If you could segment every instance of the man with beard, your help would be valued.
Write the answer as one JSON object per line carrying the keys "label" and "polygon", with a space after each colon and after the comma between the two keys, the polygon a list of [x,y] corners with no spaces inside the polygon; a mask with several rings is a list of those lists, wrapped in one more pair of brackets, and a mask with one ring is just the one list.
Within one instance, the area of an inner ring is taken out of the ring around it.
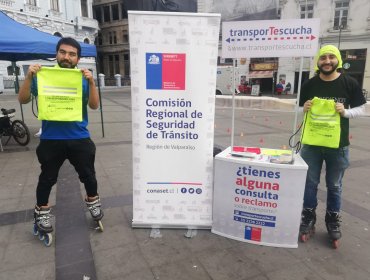
{"label": "man with beard", "polygon": [[325,221],[329,236],[335,248],[341,236],[339,215],[341,207],[342,179],[345,171],[349,164],[349,118],[357,117],[364,114],[364,105],[366,101],[358,84],[353,78],[340,72],[342,65],[342,59],[339,51],[334,45],[328,45],[321,48],[318,53],[316,69],[317,75],[302,85],[301,94],[299,105],[303,107],[303,112],[307,112],[311,109],[313,97],[318,97],[324,99],[330,99],[335,101],[335,111],[340,114],[340,139],[338,148],[331,148],[319,146],[303,145],[301,152],[302,157],[308,165],[300,230],[300,237],[303,242],[307,240],[310,233],[314,231],[314,227],[316,220],[316,215],[315,210],[318,204],[317,197],[318,186],[323,162],[325,162],[326,168],[326,177],[327,196]]}
{"label": "man with beard", "polygon": [[[36,195],[37,201],[35,207],[34,215],[35,219],[34,232],[51,233],[53,229],[50,220],[50,207],[48,203],[49,197],[52,187],[57,181],[58,173],[64,161],[68,159],[78,173],[81,182],[84,183],[87,195],[85,199],[86,204],[94,220],[98,221],[99,225],[103,215],[99,196],[97,192],[97,183],[94,164],[96,147],[90,137],[88,129],[87,104],[92,109],[97,109],[99,105],[99,97],[92,74],[88,69],[81,69],[83,77],[81,81],[82,85],[82,121],[42,121],[42,132],[40,136],[40,142],[36,151],[38,159],[41,165],[41,171],[36,191]],[[55,67],[72,69],[76,68],[81,56],[81,48],[79,43],[72,38],[65,37],[59,40],[56,49],[56,56],[57,64]],[[30,65],[24,83],[20,89],[18,98],[20,103],[28,103],[31,98],[31,93],[36,96],[38,95],[37,84],[37,73],[43,67],[39,64]]]}

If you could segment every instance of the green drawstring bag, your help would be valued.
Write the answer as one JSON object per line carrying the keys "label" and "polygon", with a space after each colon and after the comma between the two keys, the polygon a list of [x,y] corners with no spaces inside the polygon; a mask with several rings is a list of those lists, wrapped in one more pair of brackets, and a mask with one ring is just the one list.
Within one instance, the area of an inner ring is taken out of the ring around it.
{"label": "green drawstring bag", "polygon": [[301,137],[301,143],[310,145],[326,147],[333,148],[338,148],[339,146],[341,129],[340,128],[340,115],[335,109],[335,101],[333,100],[322,99],[315,96],[312,100],[312,106],[310,110],[305,113],[304,121],[304,125]]}
{"label": "green drawstring bag", "polygon": [[42,67],[40,71],[37,74],[38,98],[38,120],[59,121],[77,121],[81,122],[83,118],[82,115],[82,72],[78,69],[68,69],[56,67],[52,68],[48,67]]}

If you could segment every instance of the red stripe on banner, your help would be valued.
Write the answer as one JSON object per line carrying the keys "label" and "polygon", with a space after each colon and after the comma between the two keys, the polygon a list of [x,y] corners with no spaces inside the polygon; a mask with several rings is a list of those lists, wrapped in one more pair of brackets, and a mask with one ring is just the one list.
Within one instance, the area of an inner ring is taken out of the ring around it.
{"label": "red stripe on banner", "polygon": [[162,89],[183,90],[185,89],[185,54],[173,54],[170,53],[166,54],[162,54],[162,60],[163,58],[162,65]]}

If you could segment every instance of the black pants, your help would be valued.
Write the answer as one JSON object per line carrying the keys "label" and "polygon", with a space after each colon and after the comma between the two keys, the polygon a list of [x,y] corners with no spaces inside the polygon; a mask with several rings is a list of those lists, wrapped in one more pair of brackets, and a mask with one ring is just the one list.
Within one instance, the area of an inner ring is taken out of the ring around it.
{"label": "black pants", "polygon": [[39,206],[43,206],[47,205],[51,190],[53,186],[57,181],[59,170],[66,159],[68,159],[78,173],[80,181],[84,184],[86,190],[87,196],[92,197],[97,195],[97,184],[94,165],[96,148],[94,143],[89,137],[84,139],[70,140],[41,140],[36,150],[36,154],[41,165],[41,172],[36,190],[37,204]]}

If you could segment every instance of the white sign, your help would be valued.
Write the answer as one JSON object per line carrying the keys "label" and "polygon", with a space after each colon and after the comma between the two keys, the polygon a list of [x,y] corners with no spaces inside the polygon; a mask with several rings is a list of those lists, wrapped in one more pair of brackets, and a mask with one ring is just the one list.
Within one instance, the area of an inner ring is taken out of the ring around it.
{"label": "white sign", "polygon": [[254,96],[258,96],[260,92],[260,85],[252,85],[251,95]]}
{"label": "white sign", "polygon": [[318,48],[318,42],[320,31],[320,19],[293,19],[289,20],[274,20],[222,22],[222,58],[277,57],[308,57],[316,55]]}
{"label": "white sign", "polygon": [[215,104],[215,93],[220,15],[212,14],[138,12],[129,11],[129,22],[132,100],[133,154],[133,227],[179,227],[210,228],[212,221],[213,152],[213,143]]}
{"label": "white sign", "polygon": [[251,159],[230,157],[230,148],[216,156],[215,163],[214,196],[213,219],[212,232],[232,239],[261,245],[292,248],[297,247],[298,238],[307,166],[300,156],[296,154],[294,164],[278,164]]}

